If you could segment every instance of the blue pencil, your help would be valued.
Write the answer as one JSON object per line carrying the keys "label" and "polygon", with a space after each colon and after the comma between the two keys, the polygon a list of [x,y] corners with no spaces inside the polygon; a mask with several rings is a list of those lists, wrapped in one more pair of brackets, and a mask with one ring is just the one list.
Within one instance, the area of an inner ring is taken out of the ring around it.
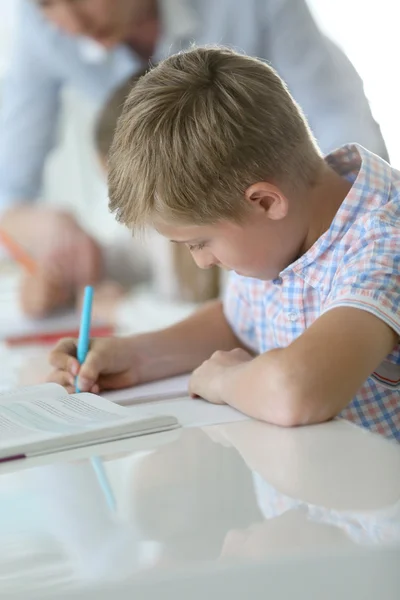
{"label": "blue pencil", "polygon": [[[90,338],[91,316],[93,299],[93,287],[88,285],[85,289],[82,310],[77,352],[77,358],[80,364],[82,365],[86,359],[89,348]],[[80,393],[77,383],[78,377],[76,380],[76,393]]]}
{"label": "blue pencil", "polygon": [[[90,339],[91,316],[93,299],[93,287],[88,285],[85,289],[78,343],[77,352],[77,358],[80,364],[84,363],[89,349]],[[99,457],[92,457],[91,462],[101,488],[104,494],[107,504],[111,510],[116,511],[116,503],[114,495],[108,480],[108,478],[102,462]],[[75,390],[77,394],[80,392],[77,382],[79,378],[76,378]]]}

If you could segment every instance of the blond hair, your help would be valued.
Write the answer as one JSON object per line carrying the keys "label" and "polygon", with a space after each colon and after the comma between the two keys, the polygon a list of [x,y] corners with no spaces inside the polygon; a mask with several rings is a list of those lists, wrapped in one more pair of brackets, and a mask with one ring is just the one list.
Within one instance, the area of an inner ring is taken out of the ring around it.
{"label": "blond hair", "polygon": [[244,192],[252,183],[265,180],[295,189],[312,184],[321,165],[321,156],[304,116],[281,79],[272,68],[260,60],[242,55],[226,48],[199,47],[171,56],[145,75],[132,90],[118,124],[110,156],[109,190],[111,211],[116,212],[117,220],[133,228],[147,225],[160,218],[169,222],[197,224],[213,223],[223,219],[240,220],[245,212]]}

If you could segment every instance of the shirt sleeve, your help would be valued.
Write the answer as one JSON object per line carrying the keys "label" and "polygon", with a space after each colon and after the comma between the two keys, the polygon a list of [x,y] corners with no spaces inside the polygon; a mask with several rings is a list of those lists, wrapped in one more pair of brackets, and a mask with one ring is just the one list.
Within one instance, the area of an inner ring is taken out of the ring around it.
{"label": "shirt sleeve", "polygon": [[50,64],[51,52],[44,40],[50,38],[43,35],[43,29],[49,27],[44,22],[37,8],[30,2],[22,1],[20,8],[16,35],[8,71],[1,92],[0,135],[0,212],[17,201],[34,199],[40,193],[45,160],[55,142],[61,82],[51,71]]}
{"label": "shirt sleeve", "polygon": [[359,236],[363,238],[348,250],[334,278],[332,287],[324,306],[323,313],[340,306],[353,307],[370,312],[386,323],[400,336],[400,231],[399,227],[400,219],[400,202],[398,202],[397,216],[393,220],[375,219],[369,223],[365,236]]}
{"label": "shirt sleeve", "polygon": [[258,351],[258,344],[253,314],[246,284],[243,278],[232,272],[229,278],[223,301],[224,314],[230,326],[235,334],[246,347],[256,352]]}
{"label": "shirt sleeve", "polygon": [[323,151],[328,153],[340,146],[349,143],[357,142],[387,160],[387,152],[380,129],[372,115],[368,101],[365,95],[362,80],[345,54],[329,39],[321,32],[308,7],[306,0],[260,0],[260,8],[263,12],[259,21],[264,23],[265,29],[266,56],[287,84],[292,94],[303,110],[316,137]]}

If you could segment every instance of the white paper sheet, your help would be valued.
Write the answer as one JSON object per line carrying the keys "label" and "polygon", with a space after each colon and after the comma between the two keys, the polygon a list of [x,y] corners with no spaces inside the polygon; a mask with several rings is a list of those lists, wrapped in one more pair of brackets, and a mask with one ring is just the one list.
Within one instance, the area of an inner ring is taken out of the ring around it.
{"label": "white paper sheet", "polygon": [[128,405],[146,402],[187,397],[188,393],[188,385],[190,376],[189,374],[165,379],[133,387],[102,394],[107,399],[121,405]]}
{"label": "white paper sheet", "polygon": [[[121,390],[106,393],[102,394],[107,399],[119,404],[130,406],[136,418],[143,418],[139,415],[155,416],[168,414],[177,418],[181,426],[186,427],[215,425],[244,420],[249,417],[226,405],[214,405],[200,399],[191,399],[188,395],[188,386],[190,374],[184,375],[161,380],[138,386]],[[140,407],[144,402],[146,407]]]}
{"label": "white paper sheet", "polygon": [[144,406],[137,405],[133,406],[129,409],[137,419],[142,418],[146,415],[154,417],[167,414],[176,417],[182,427],[202,427],[211,425],[215,425],[246,420],[250,418],[249,417],[227,405],[214,405],[200,399],[192,399],[188,397],[176,400],[165,400],[149,403]]}

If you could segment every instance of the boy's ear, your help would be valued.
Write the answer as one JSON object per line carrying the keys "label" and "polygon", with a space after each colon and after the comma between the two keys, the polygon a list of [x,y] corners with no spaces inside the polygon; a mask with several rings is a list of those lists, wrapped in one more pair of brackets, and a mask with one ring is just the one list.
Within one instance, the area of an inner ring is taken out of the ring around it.
{"label": "boy's ear", "polygon": [[260,212],[264,212],[272,220],[280,220],[287,216],[288,210],[288,199],[279,188],[274,185],[267,182],[258,182],[251,185],[245,192],[245,197],[252,207]]}

